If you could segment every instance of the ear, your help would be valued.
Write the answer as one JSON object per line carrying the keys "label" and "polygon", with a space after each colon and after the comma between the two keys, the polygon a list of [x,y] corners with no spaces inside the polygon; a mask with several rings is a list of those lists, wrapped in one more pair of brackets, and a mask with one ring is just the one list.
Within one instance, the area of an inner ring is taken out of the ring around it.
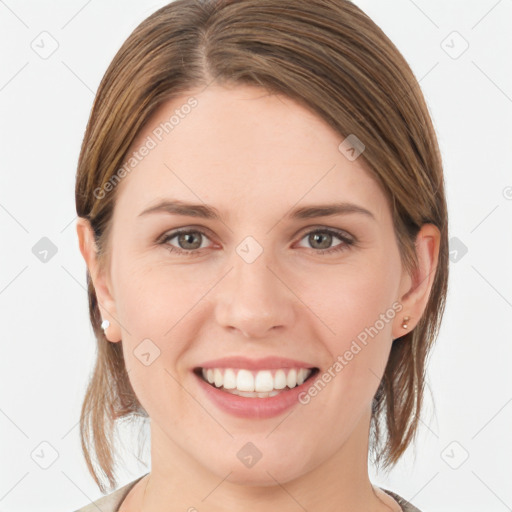
{"label": "ear", "polygon": [[[434,224],[424,224],[421,228],[416,238],[415,245],[418,262],[418,267],[412,276],[404,270],[400,285],[400,289],[399,300],[403,308],[396,317],[392,333],[394,339],[401,337],[410,332],[418,323],[422,316],[427,304],[436,272],[439,252],[440,238],[440,231]],[[402,326],[405,317],[409,317],[409,320],[405,321],[406,329]]]}
{"label": "ear", "polygon": [[121,332],[117,316],[115,301],[112,292],[112,287],[105,269],[101,268],[97,257],[97,246],[95,242],[93,229],[88,220],[79,216],[76,226],[80,251],[86,263],[96,294],[102,319],[110,322],[109,326],[105,331],[106,338],[111,342],[116,342],[121,341]]}

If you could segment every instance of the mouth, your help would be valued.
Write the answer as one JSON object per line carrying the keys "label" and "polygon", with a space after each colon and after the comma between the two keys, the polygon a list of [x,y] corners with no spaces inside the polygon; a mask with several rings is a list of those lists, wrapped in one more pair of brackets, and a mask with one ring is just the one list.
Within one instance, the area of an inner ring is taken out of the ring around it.
{"label": "mouth", "polygon": [[193,371],[199,378],[210,386],[225,393],[247,398],[269,398],[288,392],[314,378],[319,373],[319,368],[315,367],[308,368],[300,367],[273,368],[254,370],[245,368],[205,367],[196,367]]}

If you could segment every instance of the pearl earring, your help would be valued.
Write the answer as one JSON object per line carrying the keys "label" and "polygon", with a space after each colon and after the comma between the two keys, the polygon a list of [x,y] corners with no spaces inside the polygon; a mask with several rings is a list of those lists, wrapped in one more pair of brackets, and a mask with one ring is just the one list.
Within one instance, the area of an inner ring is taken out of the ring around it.
{"label": "pearl earring", "polygon": [[109,327],[110,323],[109,320],[105,319],[106,320],[103,320],[101,324],[101,327],[105,332],[108,327]]}
{"label": "pearl earring", "polygon": [[409,318],[411,317],[408,316],[404,317],[402,324],[402,328],[406,329],[408,327],[407,322],[411,319]]}

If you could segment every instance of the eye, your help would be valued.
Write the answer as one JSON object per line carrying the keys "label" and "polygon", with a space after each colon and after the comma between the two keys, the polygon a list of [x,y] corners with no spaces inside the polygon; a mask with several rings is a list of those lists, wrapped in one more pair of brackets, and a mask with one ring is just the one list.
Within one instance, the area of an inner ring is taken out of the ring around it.
{"label": "eye", "polygon": [[[318,254],[330,254],[339,252],[348,249],[356,243],[355,239],[343,231],[336,230],[331,228],[320,228],[307,232],[300,240],[307,239],[311,249]],[[202,230],[181,229],[164,235],[159,243],[166,246],[169,251],[173,253],[189,256],[195,256],[201,253],[202,249],[207,248],[205,241],[210,239]],[[335,238],[341,241],[337,245],[331,246]],[[169,242],[176,239],[175,245]]]}
{"label": "eye", "polygon": [[[308,232],[301,240],[307,239],[308,243],[312,246],[316,253],[321,254],[330,253],[334,253],[348,249],[355,244],[355,240],[347,234],[345,232],[327,228],[320,228]],[[341,242],[332,247],[333,238],[338,238]]]}
{"label": "eye", "polygon": [[[205,247],[202,242],[209,237],[201,231],[197,230],[179,230],[168,234],[163,237],[160,243],[168,245],[170,252],[188,255],[194,255]],[[175,238],[177,238],[178,247],[168,243]]]}

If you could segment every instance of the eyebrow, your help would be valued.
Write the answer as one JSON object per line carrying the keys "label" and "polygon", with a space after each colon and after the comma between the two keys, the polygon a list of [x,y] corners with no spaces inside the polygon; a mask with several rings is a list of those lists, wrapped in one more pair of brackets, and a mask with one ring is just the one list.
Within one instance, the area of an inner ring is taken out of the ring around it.
{"label": "eyebrow", "polygon": [[[209,205],[190,203],[178,200],[172,200],[164,199],[140,212],[138,217],[144,216],[155,213],[162,213],[196,217],[213,220],[221,220],[221,216],[217,209]],[[337,203],[319,204],[315,204],[297,208],[285,215],[284,219],[307,219],[355,213],[363,214],[375,220],[376,219],[372,212],[356,204],[347,202],[335,202]]]}

